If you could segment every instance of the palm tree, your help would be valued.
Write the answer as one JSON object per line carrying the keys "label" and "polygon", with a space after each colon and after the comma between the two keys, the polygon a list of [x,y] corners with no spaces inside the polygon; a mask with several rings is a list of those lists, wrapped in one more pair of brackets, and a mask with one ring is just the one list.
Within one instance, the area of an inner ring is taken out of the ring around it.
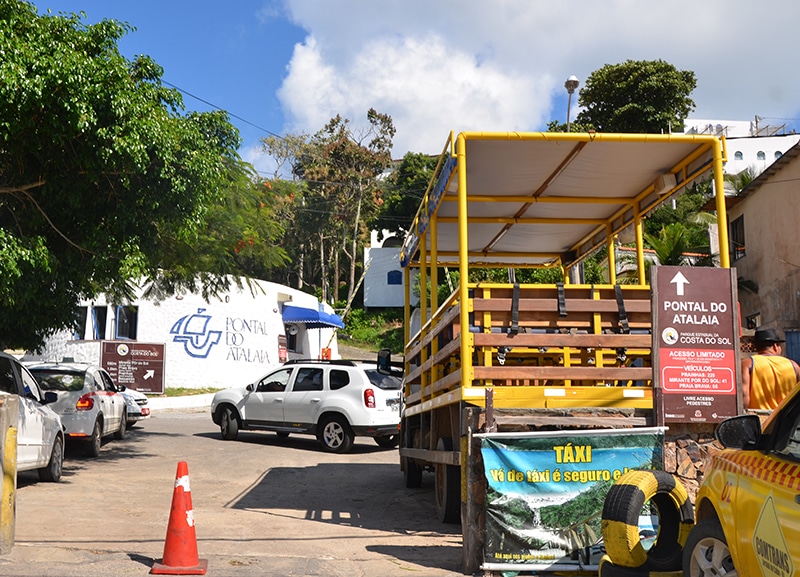
{"label": "palm tree", "polygon": [[[650,275],[650,267],[654,264],[669,266],[714,266],[713,257],[708,246],[693,246],[691,242],[692,232],[689,226],[681,222],[677,222],[663,226],[657,235],[645,233],[643,237],[646,245],[653,251],[653,258],[645,258],[645,277],[649,283]],[[618,280],[621,284],[636,282],[638,274],[635,268],[619,275]],[[702,212],[692,216],[691,221],[699,223],[703,222],[706,218]],[[635,257],[625,255],[620,261],[628,263],[635,263]]]}

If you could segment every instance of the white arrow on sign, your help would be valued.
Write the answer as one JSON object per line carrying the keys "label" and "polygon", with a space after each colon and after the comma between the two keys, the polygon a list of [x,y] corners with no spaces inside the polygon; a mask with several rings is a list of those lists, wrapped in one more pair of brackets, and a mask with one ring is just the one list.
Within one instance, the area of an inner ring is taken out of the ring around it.
{"label": "white arrow on sign", "polygon": [[[143,378],[146,380],[154,377],[154,373],[155,371],[151,369],[146,371]],[[683,293],[678,293],[681,294]]]}
{"label": "white arrow on sign", "polygon": [[677,296],[684,296],[684,287],[686,284],[690,284],[689,282],[681,272],[678,272],[669,282],[677,284]]}

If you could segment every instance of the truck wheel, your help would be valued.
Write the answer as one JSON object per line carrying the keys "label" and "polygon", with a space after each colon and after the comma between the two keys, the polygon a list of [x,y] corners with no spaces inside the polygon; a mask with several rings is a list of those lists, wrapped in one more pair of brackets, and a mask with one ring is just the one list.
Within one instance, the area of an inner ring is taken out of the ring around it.
{"label": "truck wheel", "polygon": [[690,532],[683,554],[683,565],[684,575],[688,577],[708,577],[735,573],[734,563],[723,531],[718,519],[714,517],[709,517],[700,521]]}
{"label": "truck wheel", "polygon": [[[435,489],[437,513],[441,523],[460,523],[461,513],[461,493],[460,488],[461,480],[460,467],[452,465],[437,463],[435,467]],[[437,444],[437,451],[452,451],[452,440],[448,438],[440,438]]]}
{"label": "truck wheel", "polygon": [[404,465],[403,469],[405,481],[405,486],[408,488],[420,488],[422,481],[422,467],[415,461],[404,456]]}
{"label": "truck wheel", "polygon": [[[672,474],[658,470],[635,470],[625,474],[612,485],[604,502],[601,525],[604,545],[611,562],[615,565],[652,571],[673,571],[681,569],[683,550],[687,535],[693,524],[693,510],[685,488]],[[642,547],[638,525],[639,517],[644,507],[649,502],[656,507],[659,519],[658,536],[648,552]]]}

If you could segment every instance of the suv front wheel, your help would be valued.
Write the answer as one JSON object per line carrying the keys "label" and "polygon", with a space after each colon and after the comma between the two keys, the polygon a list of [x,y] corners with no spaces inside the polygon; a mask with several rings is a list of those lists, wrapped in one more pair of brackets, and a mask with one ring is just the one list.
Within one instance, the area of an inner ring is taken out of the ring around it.
{"label": "suv front wheel", "polygon": [[335,453],[344,453],[349,451],[352,447],[354,440],[354,435],[349,425],[345,419],[339,416],[334,415],[325,418],[319,423],[317,437],[319,441],[327,451]]}

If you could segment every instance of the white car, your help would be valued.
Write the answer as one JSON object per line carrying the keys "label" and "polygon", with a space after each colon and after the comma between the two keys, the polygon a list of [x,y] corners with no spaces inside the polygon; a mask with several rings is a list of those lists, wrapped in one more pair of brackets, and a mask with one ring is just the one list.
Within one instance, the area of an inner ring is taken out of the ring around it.
{"label": "white car", "polygon": [[60,415],[67,437],[84,442],[85,453],[91,457],[99,456],[103,438],[113,435],[118,441],[124,438],[127,427],[127,411],[125,398],[119,391],[108,373],[101,367],[89,364],[72,362],[61,363],[41,362],[26,365],[43,390],[53,392],[59,397],[52,405],[53,410]]}
{"label": "white car", "polygon": [[117,387],[121,393],[125,400],[127,411],[127,424],[129,428],[135,423],[144,420],[149,419],[151,415],[151,411],[148,406],[148,397],[139,391],[118,384]]}
{"label": "white car", "polygon": [[17,426],[17,471],[37,470],[41,480],[57,482],[61,479],[64,454],[64,433],[60,417],[47,405],[56,401],[55,393],[42,393],[35,379],[22,364],[10,355],[0,352],[0,395],[18,395],[19,420]]}
{"label": "white car", "polygon": [[385,448],[395,447],[398,443],[402,383],[398,376],[379,373],[375,364],[341,360],[337,361],[292,360],[271,371],[257,381],[246,386],[218,391],[213,398],[211,408],[212,419],[220,428],[222,439],[235,440],[239,430],[260,430],[273,431],[284,438],[292,433],[313,434],[327,451],[341,453],[349,451],[353,444],[355,436],[372,436],[378,445]]}

